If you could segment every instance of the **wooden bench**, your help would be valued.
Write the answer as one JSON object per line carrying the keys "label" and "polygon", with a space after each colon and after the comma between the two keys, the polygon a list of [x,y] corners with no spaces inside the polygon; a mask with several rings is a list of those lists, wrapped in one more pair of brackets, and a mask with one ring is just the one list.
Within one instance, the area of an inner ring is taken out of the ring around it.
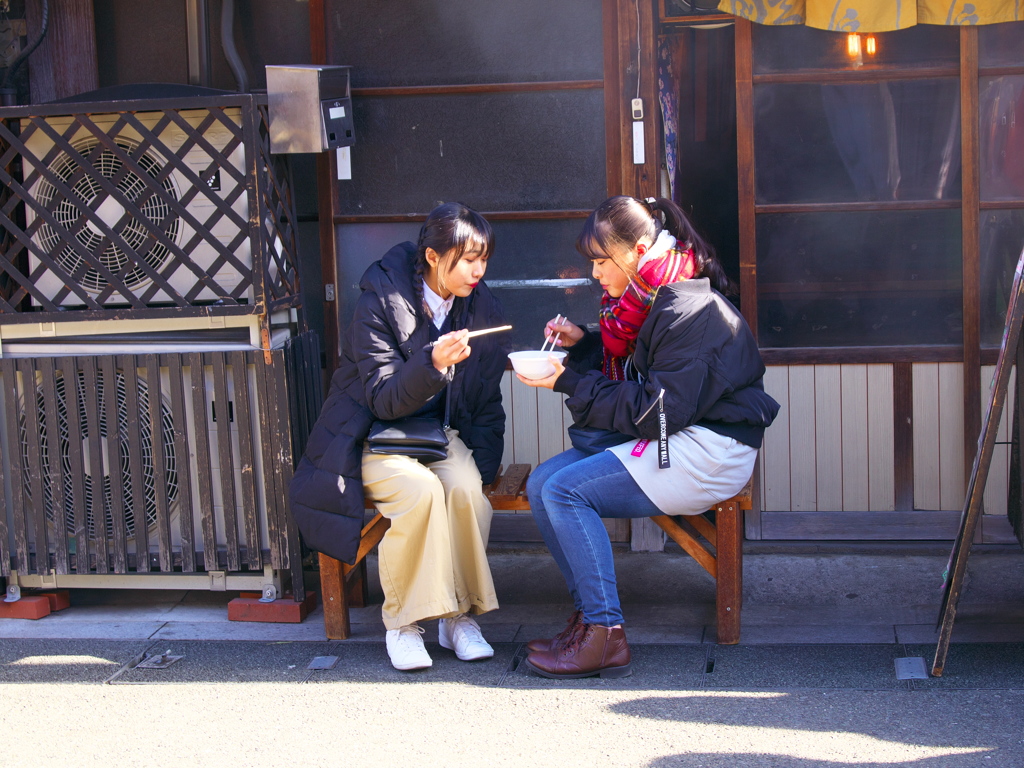
{"label": "wooden bench", "polygon": [[[682,517],[659,516],[651,518],[674,541],[700,564],[716,581],[717,641],[721,644],[739,643],[742,599],[742,561],[743,511],[751,509],[751,486],[749,482],[740,494],[715,506],[712,521],[707,514]],[[378,512],[363,528],[355,562],[349,566],[321,553],[319,559],[325,628],[328,639],[347,639],[350,635],[349,606],[365,606],[367,599],[365,558],[381,540],[391,523]],[[485,489],[495,511],[530,510],[524,487],[532,467],[528,464],[513,464]]]}

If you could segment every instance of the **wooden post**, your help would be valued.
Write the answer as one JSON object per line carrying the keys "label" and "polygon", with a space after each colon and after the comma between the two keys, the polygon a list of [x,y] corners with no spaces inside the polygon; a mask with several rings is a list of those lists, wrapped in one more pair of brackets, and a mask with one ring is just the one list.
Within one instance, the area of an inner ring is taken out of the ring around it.
{"label": "wooden post", "polygon": [[319,557],[321,592],[324,608],[324,619],[326,636],[330,639],[347,639],[351,632],[342,564],[337,560],[321,553]]}
{"label": "wooden post", "polygon": [[717,640],[719,644],[737,644],[740,639],[740,617],[742,605],[742,547],[743,535],[742,512],[739,502],[735,499],[731,499],[716,506],[716,517],[715,524],[717,536],[716,556],[718,571],[716,590],[717,628]]}

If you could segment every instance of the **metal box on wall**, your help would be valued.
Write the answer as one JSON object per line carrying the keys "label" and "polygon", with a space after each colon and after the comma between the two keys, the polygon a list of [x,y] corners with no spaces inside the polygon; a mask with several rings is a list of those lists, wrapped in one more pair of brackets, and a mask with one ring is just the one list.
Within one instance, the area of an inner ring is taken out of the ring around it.
{"label": "metal box on wall", "polygon": [[291,153],[314,153],[353,145],[355,140],[348,66],[295,65],[291,66],[272,65],[266,67],[271,152],[276,154]]}

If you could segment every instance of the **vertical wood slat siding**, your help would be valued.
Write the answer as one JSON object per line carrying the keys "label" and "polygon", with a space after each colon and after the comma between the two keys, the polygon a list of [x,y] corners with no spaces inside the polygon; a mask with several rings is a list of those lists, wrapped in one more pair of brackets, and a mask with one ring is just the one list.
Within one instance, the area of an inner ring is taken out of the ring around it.
{"label": "vertical wood slat siding", "polygon": [[18,571],[29,573],[29,524],[27,516],[27,502],[23,480],[27,468],[23,466],[20,430],[18,373],[14,361],[8,358],[0,360],[0,371],[3,377],[4,418],[9,456],[8,464],[11,474],[9,485],[12,505],[12,529],[14,540],[14,548],[15,564]]}
{"label": "vertical wood slat siding", "polygon": [[171,522],[166,490],[167,486],[166,454],[163,436],[163,402],[159,362],[156,354],[147,354],[144,359],[145,369],[144,379],[148,389],[148,411],[151,439],[152,482],[154,490],[155,513],[156,517],[155,524],[158,549],[158,559],[160,572],[173,572],[173,555],[171,543]]}
{"label": "vertical wood slat siding", "polygon": [[211,353],[214,376],[214,406],[212,411],[217,442],[217,450],[219,461],[219,474],[228,570],[236,571],[241,569],[240,553],[238,543],[238,528],[236,490],[235,486],[233,448],[231,438],[231,428],[232,418],[225,357],[224,353]]}
{"label": "vertical wood slat siding", "polygon": [[960,510],[963,506],[965,487],[962,469],[964,461],[963,446],[963,398],[962,365],[958,363],[916,363],[913,368],[914,488],[914,507],[920,510]]}
{"label": "vertical wood slat siding", "polygon": [[[10,575],[11,569],[10,536],[8,524],[9,511],[6,499],[6,493],[0,493],[0,577],[6,577]],[[4,462],[7,457],[0,440],[0,489],[7,489],[7,474],[4,470]]]}
{"label": "vertical wood slat siding", "polygon": [[[46,432],[48,465],[44,471],[44,480],[48,480],[51,493],[51,511],[52,515],[55,573],[66,576],[70,571],[64,487],[69,480],[65,474],[60,452],[60,428],[58,419],[59,409],[56,391],[56,369],[53,358],[43,358],[38,363],[43,401],[42,427]],[[41,550],[37,549],[37,565],[42,558],[41,573],[47,573],[47,557],[40,557]],[[30,390],[32,397],[26,397],[26,408],[36,407],[36,393]],[[45,496],[39,496],[36,510],[45,509]],[[41,525],[46,526],[48,515],[36,513]]]}
{"label": "vertical wood slat siding", "polygon": [[839,411],[842,423],[839,444],[842,459],[842,510],[869,510],[870,468],[869,431],[868,365],[843,365],[839,367],[841,392]]}
{"label": "vertical wood slat siding", "polygon": [[816,475],[815,500],[818,509],[833,510],[843,509],[843,430],[841,400],[841,366],[814,366],[814,417],[813,421]]}
{"label": "vertical wood slat siding", "polygon": [[273,388],[269,380],[270,374],[266,366],[254,361],[258,403],[262,404],[259,413],[260,441],[264,466],[265,476],[264,482],[267,495],[268,511],[267,522],[270,545],[272,567],[280,569],[286,567],[289,561],[286,539],[287,533],[287,521],[284,516],[284,508],[280,505],[276,505],[271,501],[281,493],[274,485],[273,468],[277,462],[274,438],[274,430],[272,412]]}
{"label": "vertical wood slat siding", "polygon": [[284,431],[277,428],[284,418],[281,407],[288,402],[288,385],[282,350],[273,351],[273,365],[266,369],[268,383],[273,380],[273,387],[265,401],[267,414],[273,425],[269,434],[275,445],[276,462],[267,471],[274,481],[265,485],[269,493],[272,487],[276,504],[268,502],[270,508],[277,511],[287,537],[283,548],[286,561],[281,567],[290,569],[294,600],[301,601],[305,596],[299,537],[294,520],[287,512],[287,489],[292,479],[295,459],[291,442]]}
{"label": "vertical wood slat siding", "polygon": [[[17,466],[21,463],[18,455],[18,465],[14,464],[15,450],[11,449],[6,456],[3,450],[4,444],[12,446],[20,443],[11,441],[9,428],[4,439],[0,439],[0,489],[7,486],[7,473],[3,472],[4,462],[10,462],[11,497],[4,493],[0,495],[0,577],[9,577],[11,555],[17,552],[18,546],[16,533],[18,516],[18,507],[13,498],[18,495],[20,475]],[[14,368],[9,360],[0,360],[0,402],[3,402],[4,414],[8,428],[11,423],[10,414],[16,412],[11,407],[16,400],[16,386]],[[12,553],[10,547],[10,539],[14,538],[14,549]],[[7,526],[7,517],[11,517],[11,527]],[[11,391],[15,396],[12,400]]]}
{"label": "vertical wood slat siding", "polygon": [[[1009,442],[1012,437],[1010,428],[1016,396],[1016,369],[1012,373],[1007,390],[1007,397],[999,424],[989,475],[984,494],[984,515],[989,516],[1005,517],[1007,513],[1007,500],[1009,477],[1010,447]],[[981,369],[980,391],[982,412],[986,415],[989,407],[991,382],[995,374],[995,366],[986,366]],[[976,437],[974,449],[976,454],[977,444]],[[974,453],[970,460],[974,461]]]}
{"label": "vertical wood slat siding", "polygon": [[966,495],[966,488],[964,470],[964,392],[963,365],[959,363],[938,364],[939,381],[940,435],[940,510],[962,510]]}
{"label": "vertical wood slat siding", "polygon": [[174,442],[178,487],[177,523],[180,535],[181,566],[182,572],[191,573],[196,571],[196,553],[193,509],[192,480],[194,467],[189,450],[189,434],[192,420],[187,417],[188,412],[186,407],[183,356],[176,354],[164,356],[168,371],[170,409],[174,415]]}
{"label": "vertical wood slat siding", "polygon": [[537,393],[537,389],[524,385],[513,377],[511,384],[512,401],[515,417],[513,421],[514,459],[516,463],[529,463],[535,466],[539,463],[539,435]]}
{"label": "vertical wood slat siding", "polygon": [[[230,352],[230,360],[234,384],[235,422],[238,426],[239,451],[238,462],[241,474],[242,509],[244,533],[247,549],[248,566],[253,569],[262,568],[261,544],[261,527],[259,522],[257,498],[255,484],[255,458],[253,452],[253,433],[250,394],[248,382],[248,372],[243,351]],[[224,514],[231,514],[228,509]]]}
{"label": "vertical wood slat siding", "polygon": [[763,511],[888,511],[894,509],[893,373],[890,365],[770,366],[764,378],[765,390],[783,405],[776,422],[766,430],[760,461]]}
{"label": "vertical wood slat siding", "polygon": [[815,438],[816,434],[815,421],[816,417],[814,391],[815,377],[814,366],[790,366],[789,371],[789,399],[788,408],[790,428],[791,496],[791,509],[797,511],[817,511],[817,474]]}
{"label": "vertical wood slat siding", "polygon": [[[102,478],[104,462],[100,412],[98,395],[100,388],[96,357],[76,357],[76,364],[81,372],[82,390],[82,405],[88,430],[88,467],[83,467],[83,472],[91,478],[91,507],[93,522],[96,573],[101,574],[107,573],[110,567],[108,542],[107,515]],[[109,436],[107,440],[114,441],[117,437]],[[85,572],[79,567],[79,573]]]}
{"label": "vertical wood slat siding", "polygon": [[[107,426],[106,454],[107,466],[119,474],[122,466],[122,437],[119,423],[117,375],[114,356],[107,356],[100,359],[100,371],[104,401],[103,406],[105,422]],[[113,535],[113,568],[115,573],[124,574],[128,572],[126,521],[124,490],[120,482],[111,482],[111,511]]]}
{"label": "vertical wood slat siding", "polygon": [[193,417],[195,425],[196,462],[195,466],[202,537],[204,568],[209,571],[218,569],[215,522],[212,483],[212,466],[210,450],[210,433],[212,426],[208,401],[204,362],[201,353],[189,353],[187,358],[190,371],[193,405]]}
{"label": "vertical wood slat siding", "polygon": [[764,390],[780,403],[781,409],[775,421],[765,432],[760,465],[762,469],[762,510],[790,510],[791,500],[790,423],[792,411],[790,404],[789,381],[789,366],[772,366],[767,368],[764,378]]}
{"label": "vertical wood slat siding", "polygon": [[[81,380],[75,358],[65,357],[57,361],[63,374],[65,398],[65,410],[68,426],[68,460],[71,509],[63,511],[65,515],[70,514],[74,522],[75,554],[75,573],[80,574],[90,573],[90,562],[89,533],[87,516],[90,511],[86,505],[84,484],[85,474],[83,442],[86,438],[85,431],[91,424],[87,419],[83,422],[83,414],[86,402],[92,398],[90,391],[79,385],[80,380],[84,386],[84,371]],[[93,520],[97,530],[103,519],[102,513],[97,516],[93,511]]]}
{"label": "vertical wood slat siding", "polygon": [[[205,525],[209,546],[204,546],[210,570],[224,570],[217,550],[245,547],[245,561],[229,570],[262,569],[266,527],[261,513],[269,503],[279,524],[278,548],[282,567],[296,566],[292,576],[301,580],[301,559],[297,535],[285,511],[285,490],[291,476],[293,458],[288,403],[274,399],[290,397],[283,351],[268,369],[261,353],[210,353],[204,367],[214,371],[214,386],[207,388],[202,355],[153,354],[0,360],[0,394],[8,455],[0,457],[0,478],[8,488],[3,500],[0,559],[8,573],[12,564],[21,572],[90,573],[148,571],[156,561],[161,571],[196,571],[195,525]],[[224,516],[245,521],[244,537],[218,534],[212,491],[215,484],[234,490],[236,504]],[[226,458],[215,477],[210,466],[208,389],[221,402],[219,429],[228,424],[229,435],[218,434],[218,456]],[[170,501],[164,425],[169,414],[178,495],[173,506]],[[253,370],[272,369],[277,373],[262,377],[271,384],[263,396]],[[256,439],[262,444],[271,436],[270,455],[260,464],[255,451]],[[102,478],[104,465],[112,476],[110,504],[105,502]],[[144,436],[153,440],[144,453],[152,459],[152,476],[142,464]],[[194,492],[191,473],[204,478],[206,493]],[[241,435],[230,437],[231,402]],[[126,541],[128,509],[134,521],[133,541]],[[120,480],[125,457],[131,465],[129,477]],[[259,414],[261,432],[255,432],[253,407]],[[130,507],[122,493],[126,486],[133,494]],[[207,508],[198,521],[194,512],[202,503]],[[188,460],[195,445],[195,467]]]}
{"label": "vertical wood slat siding", "polygon": [[145,490],[142,469],[142,435],[140,419],[140,408],[139,385],[136,359],[134,355],[118,355],[118,365],[124,377],[125,397],[125,407],[127,414],[127,436],[130,470],[129,484],[131,491],[133,520],[135,537],[136,571],[148,572],[150,568],[148,529],[145,505]]}
{"label": "vertical wood slat siding", "polygon": [[[21,375],[24,409],[25,428],[27,443],[28,464],[27,469],[29,480],[28,488],[29,492],[25,507],[27,515],[29,509],[43,506],[43,480],[40,459],[40,425],[36,403],[37,379],[34,367],[29,360],[18,360],[18,368]],[[34,546],[36,553],[48,553],[48,545],[45,515],[35,514],[31,526],[34,530]],[[48,569],[47,556],[36,556],[36,573],[46,573]],[[20,440],[14,444],[20,444]]]}
{"label": "vertical wood slat siding", "polygon": [[866,365],[868,452],[868,511],[892,511],[896,509],[895,496],[894,376],[892,365]]}

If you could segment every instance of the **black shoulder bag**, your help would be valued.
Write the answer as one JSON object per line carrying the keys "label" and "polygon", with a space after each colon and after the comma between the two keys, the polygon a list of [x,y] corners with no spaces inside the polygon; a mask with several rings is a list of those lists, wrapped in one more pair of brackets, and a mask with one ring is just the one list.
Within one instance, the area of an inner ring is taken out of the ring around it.
{"label": "black shoulder bag", "polygon": [[378,420],[372,423],[367,439],[367,444],[371,453],[387,455],[404,455],[426,464],[445,459],[449,442],[446,433],[451,391],[450,382],[446,394],[444,423],[439,422],[436,418],[412,416],[390,421]]}

